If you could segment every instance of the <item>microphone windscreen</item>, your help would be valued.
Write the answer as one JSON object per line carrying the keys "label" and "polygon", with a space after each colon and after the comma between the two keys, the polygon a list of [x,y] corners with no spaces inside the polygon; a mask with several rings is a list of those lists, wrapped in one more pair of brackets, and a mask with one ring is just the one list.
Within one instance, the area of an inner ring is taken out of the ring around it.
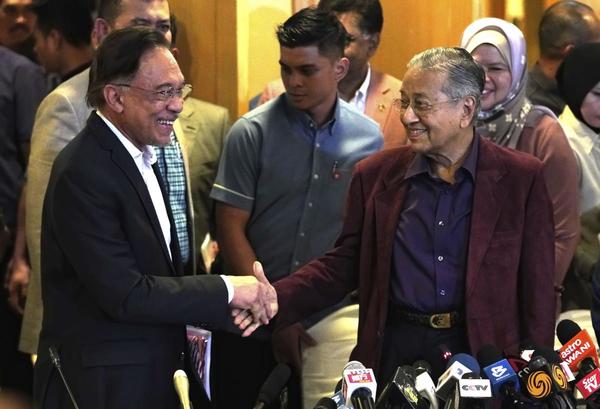
{"label": "microphone windscreen", "polygon": [[564,319],[558,323],[556,333],[559,340],[563,345],[574,337],[581,331],[581,327],[573,321],[568,319]]}
{"label": "microphone windscreen", "polygon": [[355,360],[351,360],[353,361],[350,361],[344,366],[343,371],[349,370],[360,369],[365,369],[365,365],[360,362]]}
{"label": "microphone windscreen", "polygon": [[489,344],[483,346],[479,351],[477,355],[478,360],[480,364],[484,367],[486,367],[490,365],[503,359],[502,355],[499,350],[494,346]]}
{"label": "microphone windscreen", "polygon": [[337,409],[337,405],[335,401],[332,399],[328,397],[322,397],[317,403],[314,408],[315,409]]}
{"label": "microphone windscreen", "polygon": [[422,360],[418,360],[413,363],[413,368],[415,368],[417,375],[422,374],[420,373],[426,372],[431,373],[431,365],[426,361]]}
{"label": "microphone windscreen", "polygon": [[453,356],[448,362],[448,367],[454,363],[454,362],[458,362],[464,365],[475,374],[479,375],[480,371],[480,366],[476,359],[472,356],[464,353],[460,353]]}
{"label": "microphone windscreen", "polygon": [[532,357],[540,356],[546,359],[549,363],[560,364],[561,360],[561,359],[558,353],[552,349],[547,347],[539,347],[533,352]]}
{"label": "microphone windscreen", "polygon": [[287,364],[279,363],[273,370],[263,384],[259,392],[257,401],[266,403],[268,407],[278,398],[281,391],[287,382],[291,374],[290,368]]}

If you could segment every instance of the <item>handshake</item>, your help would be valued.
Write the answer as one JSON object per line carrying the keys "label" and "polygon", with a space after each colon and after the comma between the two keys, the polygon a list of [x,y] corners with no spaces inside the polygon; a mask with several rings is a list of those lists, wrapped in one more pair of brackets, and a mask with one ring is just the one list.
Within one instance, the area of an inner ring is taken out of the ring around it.
{"label": "handshake", "polygon": [[253,276],[227,276],[234,288],[234,296],[230,303],[232,317],[235,325],[243,331],[242,336],[246,337],[253,333],[260,325],[266,325],[276,315],[278,310],[277,295],[275,290],[266,277],[261,264],[257,260],[253,264]]}

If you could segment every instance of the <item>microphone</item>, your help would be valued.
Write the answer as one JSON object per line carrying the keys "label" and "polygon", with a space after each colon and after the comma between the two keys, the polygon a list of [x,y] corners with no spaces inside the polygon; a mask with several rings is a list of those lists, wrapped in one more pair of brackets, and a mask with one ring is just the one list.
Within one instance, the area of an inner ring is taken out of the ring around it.
{"label": "microphone", "polygon": [[595,400],[598,395],[598,391],[600,390],[600,369],[596,368],[594,370],[588,373],[579,380],[575,385],[575,386],[582,396],[586,401],[591,398],[591,400]]}
{"label": "microphone", "polygon": [[573,321],[566,319],[558,323],[557,328],[557,336],[562,345],[559,351],[560,358],[568,364],[570,369],[574,372],[578,371],[584,360],[588,366],[598,367],[598,356],[592,339],[586,330],[582,330],[580,326]]}
{"label": "microphone", "polygon": [[489,379],[483,379],[474,373],[473,372],[464,374],[462,378],[458,382],[454,399],[454,409],[475,409],[486,408],[490,406],[492,395],[492,387]]}
{"label": "microphone", "polygon": [[343,394],[342,387],[344,378],[341,378],[337,383],[334,390],[334,396],[333,394],[332,399],[336,404],[338,409],[348,409],[348,408],[345,404],[346,401]]}
{"label": "microphone", "polygon": [[263,384],[259,392],[257,400],[254,406],[254,409],[267,409],[278,399],[281,391],[289,379],[291,372],[290,368],[287,364],[280,363],[271,372]]}
{"label": "microphone", "polygon": [[313,409],[337,409],[338,407],[337,403],[331,398],[327,397],[322,397],[317,403],[314,407]]}
{"label": "microphone", "polygon": [[60,358],[59,354],[54,346],[49,346],[48,350],[52,363],[58,371],[66,390],[75,409],[80,409],[71,390],[62,370]]}
{"label": "microphone", "polygon": [[372,369],[365,368],[363,364],[357,361],[351,361],[344,367],[343,374],[342,392],[345,399],[345,405],[357,409],[364,409],[362,408],[375,409],[374,396],[376,395],[377,385]]}
{"label": "microphone", "polygon": [[493,396],[499,396],[510,399],[514,405],[522,400],[519,393],[520,387],[519,378],[506,358],[504,359],[497,348],[491,345],[486,345],[478,352],[478,358],[482,365],[484,374],[490,381],[492,388]]}
{"label": "microphone", "polygon": [[425,398],[429,403],[431,409],[438,409],[438,400],[435,391],[435,385],[430,375],[431,367],[427,361],[419,360],[412,364],[417,374],[415,378],[415,388],[423,398]]}
{"label": "microphone", "polygon": [[454,391],[456,383],[465,373],[474,372],[479,373],[479,365],[473,357],[467,354],[460,353],[453,356],[448,362],[447,368],[438,380],[438,383],[436,389],[436,394],[438,398],[444,401],[448,400]]}
{"label": "microphone", "polygon": [[529,364],[531,371],[527,377],[525,384],[526,389],[529,395],[535,400],[544,402],[548,404],[553,408],[566,408],[575,409],[575,404],[574,399],[569,390],[567,378],[559,365],[548,360],[558,360],[552,354],[548,354],[548,359],[541,355],[545,354],[536,350]]}
{"label": "microphone", "polygon": [[179,369],[174,372],[173,379],[174,387],[179,398],[182,409],[191,409],[191,405],[189,397],[189,383],[187,375],[184,370]]}
{"label": "microphone", "polygon": [[415,386],[415,369],[411,366],[403,366],[397,368],[392,378],[380,394],[375,407],[377,409],[382,409],[402,407],[407,406],[414,409],[428,409],[429,405],[427,401],[421,397]]}

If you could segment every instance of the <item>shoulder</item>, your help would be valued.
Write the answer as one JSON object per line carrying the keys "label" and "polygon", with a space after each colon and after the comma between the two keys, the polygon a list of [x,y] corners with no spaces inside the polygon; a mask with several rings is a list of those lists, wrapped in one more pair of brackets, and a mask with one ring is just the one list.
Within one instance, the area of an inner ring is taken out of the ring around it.
{"label": "shoulder", "polygon": [[480,144],[478,162],[478,170],[496,169],[501,167],[509,173],[519,174],[536,173],[542,169],[542,162],[537,158],[528,153],[505,147],[500,146],[484,138],[480,138]]}
{"label": "shoulder", "polygon": [[390,90],[394,92],[399,92],[402,84],[401,80],[389,74],[374,70],[371,70],[371,80],[369,86],[372,90],[378,89],[382,91],[382,92]]}
{"label": "shoulder", "polygon": [[198,115],[204,119],[209,118],[217,118],[228,117],[229,115],[227,108],[205,101],[190,97],[187,97],[184,103],[183,108],[179,118],[184,118],[191,117],[194,115]]}
{"label": "shoulder", "polygon": [[367,132],[369,133],[380,134],[380,127],[373,119],[359,112],[351,106],[351,105],[340,98],[338,98],[338,104],[340,104],[340,121],[345,126],[349,126],[353,129],[359,132]]}
{"label": "shoulder", "polygon": [[384,174],[392,170],[392,168],[399,166],[402,167],[409,164],[415,155],[414,151],[409,146],[405,145],[400,147],[383,150],[372,154],[359,162],[356,166],[356,173],[366,176],[371,176]]}

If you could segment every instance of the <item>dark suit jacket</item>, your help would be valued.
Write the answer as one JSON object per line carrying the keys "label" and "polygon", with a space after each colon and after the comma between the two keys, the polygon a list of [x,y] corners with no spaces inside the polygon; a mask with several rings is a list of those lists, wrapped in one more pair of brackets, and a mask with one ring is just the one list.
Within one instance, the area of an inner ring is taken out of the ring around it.
{"label": "dark suit jacket", "polygon": [[49,360],[48,346],[55,346],[61,357],[63,370],[81,408],[176,408],[178,403],[172,384],[173,372],[183,364],[182,352],[185,348],[185,324],[220,324],[227,319],[227,290],[221,278],[216,276],[179,276],[180,264],[175,250],[171,261],[148,190],[132,158],[118,139],[96,114],[92,113],[85,128],[58,156],[54,164],[44,204],[42,232],[42,289],[44,313],[34,389],[36,403],[45,408],[60,407],[67,399],[66,392]]}
{"label": "dark suit jacket", "polygon": [[[538,345],[552,346],[555,320],[553,280],[554,262],[554,234],[551,204],[547,194],[540,161],[528,155],[503,148],[481,139],[476,175],[466,275],[465,308],[466,324],[471,352],[475,353],[485,344],[491,343],[502,350],[508,350],[527,338]],[[351,356],[377,370],[387,317],[392,253],[395,231],[408,183],[403,178],[414,153],[408,146],[376,153],[358,164],[350,187],[343,230],[333,250],[290,276],[274,284],[277,291],[280,308],[277,326],[284,326],[340,300],[346,293],[358,287],[360,311],[357,345]]]}

